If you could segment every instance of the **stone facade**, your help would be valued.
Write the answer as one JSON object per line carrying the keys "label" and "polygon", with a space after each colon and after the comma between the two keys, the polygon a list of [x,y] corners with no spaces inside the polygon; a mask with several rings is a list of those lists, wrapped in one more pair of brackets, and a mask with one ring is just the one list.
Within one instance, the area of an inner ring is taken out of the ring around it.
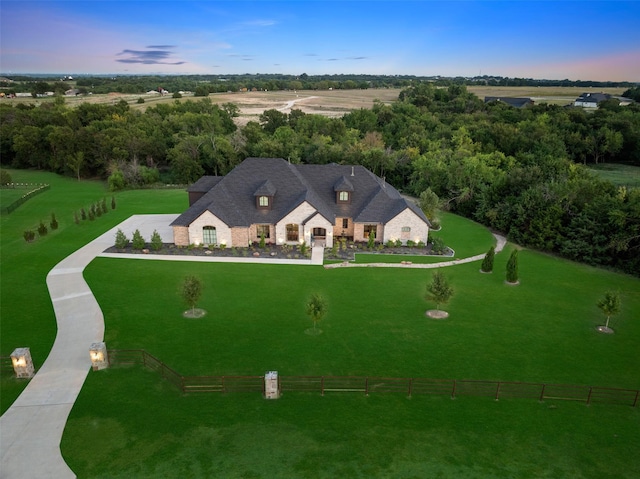
{"label": "stone facade", "polygon": [[333,246],[333,235],[331,222],[316,212],[315,208],[306,201],[282,218],[275,226],[275,235],[277,244],[287,243],[292,244],[295,242],[287,240],[287,224],[293,224],[298,225],[298,243],[305,241],[310,246],[313,228],[323,228],[327,231],[326,242],[327,247]]}
{"label": "stone facade", "polygon": [[391,240],[392,242],[400,238],[404,245],[409,239],[417,243],[421,241],[426,244],[428,239],[429,229],[428,225],[423,222],[413,211],[406,209],[388,222],[385,226],[381,241],[385,243]]}
{"label": "stone facade", "polygon": [[376,233],[375,240],[377,243],[382,242],[383,235],[383,231],[384,227],[381,223],[354,223],[354,241],[359,242],[367,242],[369,238],[367,233],[365,236],[364,230],[366,225],[376,225]]}
{"label": "stone facade", "polygon": [[173,226],[174,243],[178,246],[189,246],[189,228],[185,226]]}
{"label": "stone facade", "polygon": [[[334,223],[333,228],[333,236],[336,237],[344,236],[347,237],[354,237],[354,223],[352,219],[347,217],[336,217],[335,225]],[[347,220],[347,227],[343,229],[343,220]]]}
{"label": "stone facade", "polygon": [[203,233],[203,228],[206,226],[212,226],[216,228],[216,244],[225,244],[229,246],[233,245],[232,240],[231,229],[222,221],[210,212],[205,210],[197,219],[193,221],[189,227],[189,244],[204,244]]}
{"label": "stone facade", "polygon": [[249,244],[250,235],[249,234],[249,228],[243,227],[235,227],[230,229],[231,233],[231,239],[230,243],[227,243],[227,246],[243,247],[247,247]]}

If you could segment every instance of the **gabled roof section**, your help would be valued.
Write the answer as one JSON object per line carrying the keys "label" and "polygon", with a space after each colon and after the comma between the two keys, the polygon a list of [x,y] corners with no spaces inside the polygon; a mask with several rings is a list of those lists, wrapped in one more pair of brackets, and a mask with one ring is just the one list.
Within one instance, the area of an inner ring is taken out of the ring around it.
{"label": "gabled roof section", "polygon": [[187,190],[189,192],[200,192],[205,193],[207,192],[220,181],[225,177],[219,176],[203,176],[197,181],[188,187]]}
{"label": "gabled roof section", "polygon": [[254,196],[273,196],[275,195],[277,190],[270,180],[267,179],[262,183],[256,191],[255,190]]}
{"label": "gabled roof section", "polygon": [[335,192],[342,191],[346,191],[350,192],[354,191],[354,188],[351,182],[343,175],[338,180],[335,184],[334,186],[334,190]]}
{"label": "gabled roof section", "polygon": [[501,102],[514,107],[519,108],[534,104],[534,102],[531,98],[521,97],[499,97],[487,96],[484,98],[484,102],[487,103],[495,101],[496,102]]}
{"label": "gabled roof section", "polygon": [[[264,223],[275,224],[300,205],[307,202],[332,224],[337,217],[348,217],[357,222],[385,223],[408,207],[428,224],[428,220],[417,206],[403,198],[397,190],[362,166],[339,165],[335,164],[315,165],[292,164],[280,158],[248,158],[224,177],[204,177],[190,187],[189,191],[200,191],[208,185],[212,185],[210,189],[186,211],[173,222],[171,226],[188,226],[205,212],[209,211],[230,227]],[[261,209],[256,207],[255,199],[257,195],[273,196],[273,201],[270,209]],[[351,199],[349,203],[336,202],[335,191],[349,191]]]}

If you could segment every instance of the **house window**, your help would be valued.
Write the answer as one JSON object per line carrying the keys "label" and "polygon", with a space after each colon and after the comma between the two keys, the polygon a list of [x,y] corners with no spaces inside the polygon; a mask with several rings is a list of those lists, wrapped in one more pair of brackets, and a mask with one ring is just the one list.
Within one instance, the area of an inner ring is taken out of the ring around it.
{"label": "house window", "polygon": [[373,224],[368,224],[370,225],[365,224],[364,227],[364,237],[367,239],[372,231],[375,239],[376,235],[377,237],[377,225]]}
{"label": "house window", "polygon": [[339,193],[338,200],[339,202],[348,203],[349,201],[349,192],[347,191],[340,191]]}
{"label": "house window", "polygon": [[266,224],[264,225],[258,225],[256,226],[257,232],[257,237],[260,238],[264,237],[266,239],[270,238],[270,225]]}
{"label": "house window", "polygon": [[401,228],[401,239],[406,240],[410,239],[410,236],[411,228],[406,226]]}
{"label": "house window", "polygon": [[343,229],[347,229],[349,225],[349,222],[348,218],[343,218],[342,221],[342,227]]}
{"label": "house window", "polygon": [[269,197],[267,196],[260,196],[259,199],[259,207],[266,208],[270,207],[269,206]]}
{"label": "house window", "polygon": [[287,241],[298,241],[299,237],[299,228],[297,224],[286,224]]}
{"label": "house window", "polygon": [[217,237],[216,228],[212,226],[204,226],[203,229],[203,243],[209,245],[217,244]]}

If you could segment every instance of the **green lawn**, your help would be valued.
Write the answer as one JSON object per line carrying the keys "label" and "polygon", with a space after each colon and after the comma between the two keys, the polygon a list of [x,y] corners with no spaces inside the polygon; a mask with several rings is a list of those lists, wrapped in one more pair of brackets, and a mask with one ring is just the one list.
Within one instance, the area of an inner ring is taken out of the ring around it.
{"label": "green lawn", "polygon": [[602,179],[608,180],[618,186],[636,187],[640,187],[640,167],[636,166],[621,164],[616,164],[603,163],[596,165],[590,165],[588,169]]}
{"label": "green lawn", "polygon": [[[103,181],[79,181],[44,172],[23,170],[9,170],[14,182],[35,183],[49,183],[52,189],[35,196],[10,214],[0,216],[0,315],[1,321],[0,356],[9,356],[16,347],[29,347],[36,367],[41,366],[48,354],[55,338],[56,324],[45,280],[47,274],[57,263],[76,250],[133,214],[144,213],[166,213],[179,212],[188,206],[186,194],[183,190],[162,190],[129,191],[116,194],[117,208],[91,222],[87,220],[78,225],[74,224],[74,213],[106,197],[110,205],[111,194],[107,190]],[[7,409],[26,385],[25,381],[20,381],[4,375],[0,378],[2,390],[0,401],[0,413]],[[41,220],[48,226],[52,211],[56,216],[60,228],[28,244],[23,238],[23,232],[28,229],[35,230]]]}
{"label": "green lawn", "polygon": [[[639,388],[640,283],[638,279],[561,260],[525,250],[520,253],[520,286],[510,287],[502,283],[510,246],[497,256],[493,275],[478,274],[479,262],[444,269],[455,290],[448,321],[427,320],[423,311],[434,306],[422,298],[433,271],[359,268],[330,270],[300,266],[205,264],[97,258],[84,274],[105,312],[108,348],[144,348],[183,374],[260,374],[275,368],[282,374],[355,374],[558,382]],[[62,441],[62,454],[79,477],[232,477],[243,478],[299,477],[632,478],[639,477],[640,408],[536,400],[491,400],[487,398],[407,397],[403,395],[315,394],[287,393],[278,401],[265,401],[258,394],[184,395],[154,373],[133,366],[91,373],[71,413]],[[71,180],[44,173],[11,171],[15,181],[49,182],[53,187],[0,220],[1,355],[8,355],[15,347],[30,346],[37,367],[43,363],[55,337],[55,321],[45,283],[46,273],[61,259],[132,214],[181,212],[188,202],[184,191],[131,191],[116,195],[118,208],[93,222],[73,224],[73,211],[109,195],[103,183]],[[462,218],[445,214],[441,233],[458,258],[485,252],[492,240],[485,230]],[[178,290],[183,276],[198,273],[206,285],[200,306],[209,311],[201,320],[184,320]],[[594,304],[607,288],[621,291],[624,311],[611,322],[617,334],[606,337],[593,329],[605,320]],[[327,297],[330,311],[320,326],[324,334],[313,337],[303,333],[312,324],[304,314],[304,299],[316,290]],[[47,219],[55,211],[61,228],[28,245],[21,233]],[[2,377],[2,412],[11,403],[26,383]]]}

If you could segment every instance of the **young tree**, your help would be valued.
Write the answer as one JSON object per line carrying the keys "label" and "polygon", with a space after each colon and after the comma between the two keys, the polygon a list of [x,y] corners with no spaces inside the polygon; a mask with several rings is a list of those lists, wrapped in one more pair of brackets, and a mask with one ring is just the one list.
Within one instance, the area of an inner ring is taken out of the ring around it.
{"label": "young tree", "polygon": [[621,300],[619,294],[616,292],[611,291],[607,291],[604,296],[597,304],[598,308],[605,314],[606,318],[606,323],[604,327],[604,331],[611,331],[609,327],[609,323],[611,316],[615,316],[620,312],[621,306]]}
{"label": "young tree", "polygon": [[184,300],[191,309],[192,316],[195,316],[195,308],[196,304],[200,297],[202,292],[202,284],[199,278],[190,275],[184,278],[182,289],[182,296]]}
{"label": "young tree", "polygon": [[85,207],[81,208],[81,218],[82,220],[86,220],[87,219],[87,215],[85,209],[83,208]]}
{"label": "young tree", "polygon": [[132,244],[132,248],[137,250],[141,250],[144,249],[145,245],[145,241],[140,232],[137,228],[133,233]]}
{"label": "young tree", "polygon": [[37,229],[38,233],[40,237],[46,236],[48,232],[48,230],[45,224],[41,221]]}
{"label": "young tree", "polygon": [[506,272],[506,281],[509,283],[514,284],[518,283],[518,250],[514,250],[511,254],[507,263]]}
{"label": "young tree", "polygon": [[369,249],[373,249],[375,245],[375,233],[372,231],[370,231],[368,237],[368,247]]}
{"label": "young tree", "polygon": [[118,229],[116,233],[115,242],[115,247],[119,249],[125,249],[129,242],[129,240],[121,229]]}
{"label": "young tree", "polygon": [[159,251],[162,247],[163,246],[162,239],[157,230],[154,230],[154,231],[151,238],[151,248],[155,251]]}
{"label": "young tree", "polygon": [[112,196],[111,203],[111,209],[114,210],[116,209],[116,201],[114,196]]}
{"label": "young tree", "polygon": [[314,334],[319,334],[320,331],[316,329],[316,323],[322,320],[326,314],[327,310],[327,304],[325,299],[318,293],[314,293],[309,299],[306,305],[306,313],[310,318],[313,322],[313,328]]}
{"label": "young tree", "polygon": [[495,254],[495,248],[496,247],[492,246],[487,253],[482,263],[481,270],[481,271],[485,273],[489,273],[493,271],[493,267]]}
{"label": "young tree", "polygon": [[52,230],[56,230],[57,229],[59,225],[56,219],[55,215],[56,214],[52,212],[51,215],[50,227]]}
{"label": "young tree", "polygon": [[449,284],[444,274],[437,268],[432,277],[432,282],[427,287],[426,299],[436,302],[436,309],[439,309],[440,304],[446,304],[450,299],[453,294],[453,289]]}

